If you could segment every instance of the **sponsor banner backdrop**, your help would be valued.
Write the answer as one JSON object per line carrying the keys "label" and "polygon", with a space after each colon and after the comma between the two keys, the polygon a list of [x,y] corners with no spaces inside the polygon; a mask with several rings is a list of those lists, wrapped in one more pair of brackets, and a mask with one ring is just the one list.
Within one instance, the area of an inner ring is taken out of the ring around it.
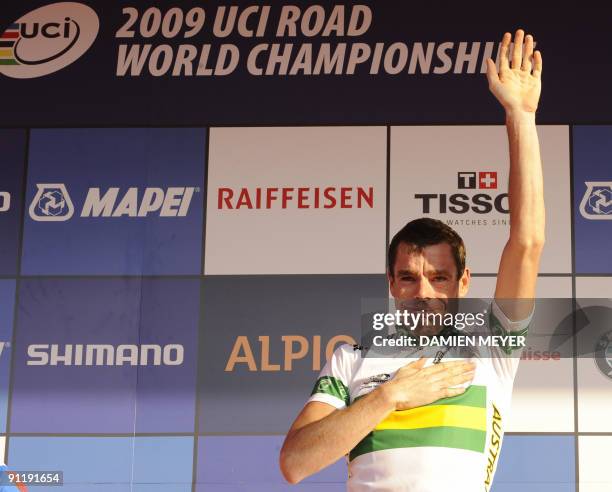
{"label": "sponsor banner backdrop", "polygon": [[[1,28],[9,41],[0,54],[0,75],[5,92],[13,96],[3,100],[3,112],[12,124],[72,126],[76,124],[140,125],[146,122],[157,125],[290,124],[354,123],[383,124],[418,124],[447,122],[490,123],[503,117],[500,106],[486,91],[485,57],[498,58],[501,33],[520,26],[535,34],[536,46],[544,54],[547,85],[541,108],[541,121],[546,124],[570,121],[609,122],[611,99],[608,83],[611,71],[606,61],[609,29],[607,6],[556,11],[554,24],[547,5],[531,4],[528,17],[522,10],[500,14],[478,3],[439,6],[435,3],[375,2],[371,0],[343,2],[264,2],[232,4],[224,1],[184,2],[139,0],[125,1],[50,2],[43,5],[37,0],[8,3],[1,14]],[[567,60],[580,59],[580,70],[567,70]],[[573,40],[579,39],[591,49],[585,50]],[[584,77],[584,73],[597,73],[598,77]]]}
{"label": "sponsor banner backdrop", "polygon": [[[0,85],[3,94],[0,136],[0,458],[13,470],[63,470],[68,492],[260,492],[346,490],[346,464],[343,459],[295,487],[284,483],[277,461],[284,434],[310,395],[320,369],[335,346],[361,338],[363,299],[388,299],[385,245],[406,222],[419,217],[435,217],[454,227],[465,240],[472,277],[471,298],[492,298],[499,261],[508,236],[508,140],[503,109],[488,90],[485,59],[499,60],[502,33],[522,28],[533,35],[545,61],[537,119],[545,183],[546,239],[536,296],[556,299],[535,314],[531,334],[555,323],[561,342],[575,331],[580,359],[559,357],[567,345],[525,349],[514,384],[512,406],[504,418],[506,435],[492,492],[610,491],[609,450],[612,445],[612,326],[594,337],[581,336],[612,313],[612,108],[609,5],[555,10],[541,3],[500,13],[489,5],[356,1],[340,3],[305,0],[262,2],[139,0],[23,0],[5,2],[0,13]],[[565,315],[572,300],[591,300],[568,319]]]}
{"label": "sponsor banner backdrop", "polygon": [[575,126],[573,130],[574,190],[574,211],[576,267],[577,273],[612,274],[612,256],[610,252],[610,241],[612,241],[612,126]]}
{"label": "sponsor banner backdrop", "polygon": [[12,343],[14,312],[15,290],[15,280],[0,280],[0,433],[6,432],[7,411],[9,387],[11,372],[10,370],[13,351]]}
{"label": "sponsor banner backdrop", "polygon": [[[195,279],[23,279],[20,286],[16,345],[18,357],[15,365],[14,386],[11,409],[11,431],[18,432],[74,433],[193,432],[194,421],[199,281]],[[45,408],[45,419],[40,418],[40,406]]]}
{"label": "sponsor banner backdrop", "polygon": [[2,157],[0,161],[0,275],[17,275],[19,247],[20,227],[22,204],[22,185],[26,147],[26,131],[22,129],[0,129],[0,153]]}
{"label": "sponsor banner backdrop", "polygon": [[118,128],[114,129],[51,129],[31,131],[22,268],[23,274],[86,274],[99,275],[122,274],[198,274],[201,266],[205,130],[186,128]]}
{"label": "sponsor banner backdrop", "polygon": [[27,437],[10,437],[10,465],[13,470],[30,470],[35,469],[49,471],[55,470],[63,472],[64,485],[60,487],[56,486],[35,486],[36,490],[45,491],[60,490],[70,492],[96,492],[101,491],[130,492],[134,454],[134,437],[65,437],[29,436]]}
{"label": "sponsor banner backdrop", "polygon": [[[585,349],[593,351],[598,355],[593,359],[578,358],[577,362],[578,392],[578,431],[583,432],[612,432],[612,423],[609,410],[612,406],[612,326],[602,329],[595,340],[588,340],[589,345]],[[603,298],[599,304],[583,306],[587,323],[596,321],[604,316],[609,320],[612,309],[612,277],[576,277],[576,297],[582,297]],[[580,328],[579,321],[576,329]]]}
{"label": "sponsor banner backdrop", "polygon": [[580,483],[579,487],[581,492],[607,492],[610,488],[610,475],[608,454],[609,450],[612,446],[612,436],[579,436],[579,451],[578,449],[580,468]]}
{"label": "sponsor banner backdrop", "polygon": [[301,128],[212,128],[210,132],[205,274],[328,274],[384,273],[386,210],[386,129],[382,127],[305,127]]}
{"label": "sponsor banner backdrop", "polygon": [[[547,350],[533,349],[527,344],[521,354],[521,360],[514,383],[511,408],[507,432],[572,432],[574,428],[573,360],[559,350]],[[536,298],[556,298],[559,302],[559,306],[553,301],[538,303],[547,312],[536,312],[531,326],[531,336],[535,336],[538,329],[547,328],[539,324],[544,319],[549,328],[548,333],[564,320],[564,316],[572,310],[570,304],[560,300],[572,298],[572,282],[570,277],[539,277],[536,292]],[[495,289],[496,277],[476,277],[471,279],[470,297],[491,296]],[[564,333],[571,334],[571,325],[567,324],[568,328]],[[579,363],[585,359],[580,358]],[[561,336],[554,339],[560,340]]]}
{"label": "sponsor banner backdrop", "polygon": [[[509,164],[507,134],[504,126],[438,126],[416,127],[391,127],[390,238],[409,220],[423,216],[439,219],[454,228],[464,239],[467,251],[466,260],[473,273],[497,273],[500,257],[509,233],[508,174]],[[571,242],[568,199],[569,193],[569,131],[567,126],[538,126],[543,167],[547,216],[546,223],[546,243],[540,267],[541,273],[571,273]]]}
{"label": "sponsor banner backdrop", "polygon": [[576,438],[572,436],[517,436],[507,435],[504,439],[503,447],[491,492],[513,492],[517,490],[532,492],[572,492],[576,490],[575,465],[574,451]]}
{"label": "sponsor banner backdrop", "polygon": [[[277,465],[279,452],[285,436],[207,436],[199,439],[197,478],[197,491],[227,490],[217,486],[224,483],[233,490],[239,489],[241,484],[248,484],[248,490],[262,491],[271,490],[277,491],[291,490],[283,478]],[[341,458],[333,465],[300,482],[299,491],[324,491],[342,492],[346,490],[345,482],[348,472],[345,458]],[[232,459],[228,460],[229,455]]]}
{"label": "sponsor banner backdrop", "polygon": [[11,438],[11,464],[13,470],[63,470],[64,486],[36,486],[35,489],[44,492],[58,490],[73,492],[97,492],[101,491],[124,492],[165,492],[170,490],[174,492],[191,492],[192,474],[193,437],[166,436],[162,437],[118,437],[114,436],[102,437],[52,437],[33,436]]}
{"label": "sponsor banner backdrop", "polygon": [[336,276],[285,276],[207,277],[203,283],[199,402],[200,434],[281,434],[287,431],[291,423],[310,395],[320,371],[333,349],[341,344],[359,342],[361,330],[361,298],[382,298],[386,293],[385,279],[382,275]]}
{"label": "sponsor banner backdrop", "polygon": [[179,436],[157,436],[155,437],[135,437],[134,442],[133,467],[131,484],[133,492],[165,492],[169,490],[179,492],[192,492],[194,436],[183,437]]}

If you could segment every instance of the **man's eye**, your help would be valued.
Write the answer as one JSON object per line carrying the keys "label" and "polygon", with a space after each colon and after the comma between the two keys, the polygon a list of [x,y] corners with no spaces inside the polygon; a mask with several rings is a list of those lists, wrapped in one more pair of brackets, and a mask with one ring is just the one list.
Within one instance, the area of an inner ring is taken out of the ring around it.
{"label": "man's eye", "polygon": [[447,277],[443,276],[438,276],[433,279],[436,281],[446,281],[447,279]]}
{"label": "man's eye", "polygon": [[415,279],[412,277],[405,276],[400,278],[402,279],[400,280],[405,281],[411,281]]}

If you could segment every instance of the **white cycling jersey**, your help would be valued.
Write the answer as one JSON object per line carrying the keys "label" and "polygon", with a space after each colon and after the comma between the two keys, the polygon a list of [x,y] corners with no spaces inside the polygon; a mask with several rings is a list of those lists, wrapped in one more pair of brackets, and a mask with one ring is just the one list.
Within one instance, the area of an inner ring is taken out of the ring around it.
{"label": "white cycling jersey", "polygon": [[[519,355],[508,356],[512,350],[508,347],[488,347],[484,353],[480,347],[477,353],[467,357],[459,349],[449,348],[442,360],[446,361],[470,358],[476,364],[475,375],[464,394],[449,398],[444,398],[427,405],[403,411],[394,411],[382,421],[360,442],[351,451],[347,458],[349,473],[347,488],[350,492],[376,491],[385,492],[438,492],[445,491],[462,492],[489,491],[497,465],[511,401],[513,383],[519,363]],[[308,401],[324,402],[339,409],[346,407],[392,377],[398,369],[413,360],[417,360],[423,352],[411,349],[409,355],[399,351],[395,357],[380,357],[364,356],[357,347],[345,344],[337,348],[322,370]],[[525,336],[533,314],[523,321],[510,321],[493,300],[489,313],[489,327],[493,334]],[[425,366],[431,365],[442,354],[436,349],[428,352]]]}

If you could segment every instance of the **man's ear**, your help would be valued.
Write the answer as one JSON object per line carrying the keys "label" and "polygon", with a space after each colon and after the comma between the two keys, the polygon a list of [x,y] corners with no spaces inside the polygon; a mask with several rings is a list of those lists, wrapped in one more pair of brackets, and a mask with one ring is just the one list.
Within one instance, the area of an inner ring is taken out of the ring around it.
{"label": "man's ear", "polygon": [[459,281],[459,297],[463,297],[468,294],[467,293],[469,289],[471,278],[471,274],[470,269],[466,267],[464,270],[463,274]]}
{"label": "man's ear", "polygon": [[396,288],[395,279],[392,273],[388,270],[386,272],[388,283],[388,288],[390,297],[396,297]]}

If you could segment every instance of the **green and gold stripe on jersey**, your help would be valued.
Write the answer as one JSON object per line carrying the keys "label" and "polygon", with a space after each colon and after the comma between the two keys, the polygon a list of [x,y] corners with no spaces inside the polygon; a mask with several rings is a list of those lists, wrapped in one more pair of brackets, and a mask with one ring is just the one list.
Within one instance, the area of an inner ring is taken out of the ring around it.
{"label": "green and gold stripe on jersey", "polygon": [[460,395],[441,399],[431,404],[407,410],[393,412],[376,426],[349,454],[349,461],[361,455],[381,450],[430,446],[463,449],[483,453],[485,448],[486,434],[486,407],[487,397],[486,386],[473,385]]}

